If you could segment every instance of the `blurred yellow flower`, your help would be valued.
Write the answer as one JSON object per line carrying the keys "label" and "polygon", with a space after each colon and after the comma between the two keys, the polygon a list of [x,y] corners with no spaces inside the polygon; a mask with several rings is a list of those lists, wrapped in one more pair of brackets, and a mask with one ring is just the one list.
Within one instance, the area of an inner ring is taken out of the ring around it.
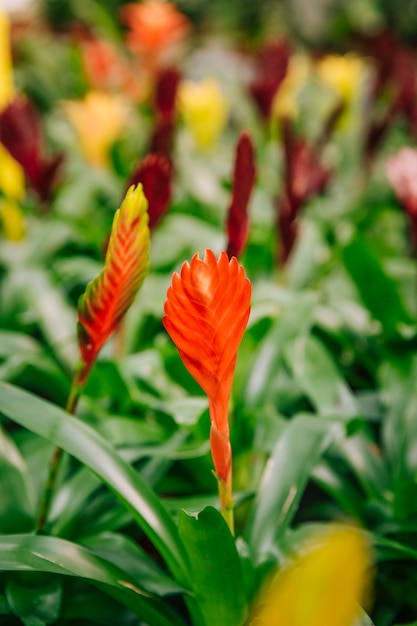
{"label": "blurred yellow flower", "polygon": [[23,239],[25,235],[25,227],[23,214],[18,204],[14,200],[6,199],[1,200],[0,207],[0,215],[4,237],[9,240],[17,242]]}
{"label": "blurred yellow flower", "polygon": [[369,584],[371,561],[370,549],[362,533],[358,530],[348,527],[334,527],[321,535],[317,535],[313,542],[304,546],[303,553],[289,566],[278,573],[261,599],[262,606],[250,622],[250,626],[352,626],[361,613],[360,605],[369,590]]}
{"label": "blurred yellow flower", "polygon": [[126,116],[126,104],[119,96],[91,90],[82,101],[67,101],[62,104],[68,118],[76,130],[85,158],[92,166],[107,166],[110,147],[119,136]]}
{"label": "blurred yellow flower", "polygon": [[[25,192],[24,175],[23,171],[19,164],[15,161],[4,147],[0,145],[0,189],[6,198],[0,200],[0,215],[4,236],[9,239],[15,241],[21,240],[25,236],[24,218],[18,203],[23,197]],[[13,97],[14,91],[10,42],[10,25],[6,14],[0,11],[0,110],[4,108]]]}
{"label": "blurred yellow flower", "polygon": [[180,85],[178,95],[178,106],[185,123],[190,130],[194,138],[196,144],[201,148],[209,148],[216,143],[226,123],[228,115],[228,105],[218,83],[213,79],[208,78],[198,83],[190,81],[183,81]]}
{"label": "blurred yellow flower", "polygon": [[10,26],[8,18],[6,14],[0,11],[0,107],[2,108],[7,104],[13,93],[13,82],[12,65],[10,47]]}
{"label": "blurred yellow flower", "polygon": [[272,118],[283,117],[297,118],[299,112],[298,97],[301,90],[306,83],[310,70],[310,63],[307,57],[302,55],[293,55],[290,60],[288,71],[275,96],[272,107]]}
{"label": "blurred yellow flower", "polygon": [[364,60],[359,57],[352,54],[344,55],[328,55],[322,58],[317,64],[317,73],[320,79],[336,91],[345,104],[349,104],[354,98],[360,87],[365,75],[366,64]]}

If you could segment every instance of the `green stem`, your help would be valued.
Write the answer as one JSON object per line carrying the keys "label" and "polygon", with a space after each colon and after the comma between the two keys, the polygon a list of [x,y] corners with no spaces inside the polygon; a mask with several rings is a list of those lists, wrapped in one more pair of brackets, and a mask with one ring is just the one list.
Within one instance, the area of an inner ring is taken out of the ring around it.
{"label": "green stem", "polygon": [[[38,515],[36,523],[36,534],[43,534],[49,514],[56,482],[64,451],[61,447],[56,447],[49,463],[49,469],[46,481],[40,503]],[[71,385],[71,387],[66,406],[66,410],[69,414],[74,415],[78,404],[79,399],[84,388],[89,368],[83,361],[80,361],[75,370]]]}
{"label": "green stem", "polygon": [[234,519],[233,500],[231,487],[230,480],[228,485],[218,478],[218,490],[219,494],[220,504],[221,513],[227,524],[231,533],[234,537]]}

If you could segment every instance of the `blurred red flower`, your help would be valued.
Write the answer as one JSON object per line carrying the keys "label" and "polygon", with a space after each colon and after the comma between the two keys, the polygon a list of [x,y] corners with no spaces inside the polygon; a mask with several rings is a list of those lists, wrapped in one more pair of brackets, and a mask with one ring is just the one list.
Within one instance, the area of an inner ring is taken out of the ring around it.
{"label": "blurred red flower", "polygon": [[123,6],[121,10],[122,19],[130,29],[127,36],[127,42],[131,49],[148,62],[157,62],[161,60],[161,56],[174,44],[182,40],[188,29],[188,20],[183,14],[179,12],[173,3],[156,0],[146,0],[138,4],[130,3]]}
{"label": "blurred red flower", "polygon": [[417,148],[404,147],[396,153],[391,155],[387,160],[386,165],[386,176],[397,198],[406,211],[409,217],[414,246],[417,248]]}
{"label": "blurred red flower", "polygon": [[22,96],[17,96],[0,113],[0,141],[23,169],[29,183],[42,201],[48,200],[57,182],[59,170],[63,160],[63,155],[57,155],[49,159],[44,156],[44,141],[41,126],[35,109],[28,99]]}
{"label": "blurred red flower", "polygon": [[243,131],[240,136],[237,143],[232,187],[232,197],[228,212],[226,225],[228,237],[228,243],[227,252],[229,257],[236,256],[238,259],[244,251],[246,246],[249,234],[249,224],[248,205],[255,181],[256,174],[254,150],[253,144],[249,132]]}
{"label": "blurred red flower", "polygon": [[288,68],[290,56],[290,47],[287,41],[281,40],[268,42],[259,52],[256,61],[255,77],[249,86],[249,91],[260,113],[265,120],[269,120],[271,113],[274,97],[278,89],[285,78]]}
{"label": "blurred red flower", "polygon": [[148,154],[138,165],[132,174],[129,180],[128,187],[142,183],[144,193],[148,203],[149,225],[151,231],[160,221],[168,209],[171,199],[172,167],[166,158],[161,154]]}
{"label": "blurred red flower", "polygon": [[132,69],[125,58],[124,59],[117,49],[112,43],[98,39],[92,39],[83,43],[81,47],[82,58],[86,74],[90,84],[95,89],[101,91],[119,91],[125,94],[135,101],[139,99],[141,92],[139,82]]}

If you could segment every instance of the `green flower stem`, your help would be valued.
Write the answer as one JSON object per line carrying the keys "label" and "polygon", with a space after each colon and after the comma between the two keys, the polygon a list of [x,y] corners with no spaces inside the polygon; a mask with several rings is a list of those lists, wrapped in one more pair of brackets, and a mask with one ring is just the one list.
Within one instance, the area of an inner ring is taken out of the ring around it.
{"label": "green flower stem", "polygon": [[232,496],[231,485],[224,482],[218,478],[218,490],[219,494],[220,504],[221,513],[227,524],[231,533],[234,537],[234,519],[233,500]]}
{"label": "green flower stem", "polygon": [[[57,477],[64,451],[61,447],[56,447],[50,461],[48,474],[41,499],[36,524],[36,534],[43,534],[44,532],[51,506],[52,498],[56,483]],[[89,368],[84,361],[80,361],[75,370],[71,385],[71,387],[66,406],[66,410],[69,414],[74,415],[78,404],[79,399],[85,386],[87,376]]]}

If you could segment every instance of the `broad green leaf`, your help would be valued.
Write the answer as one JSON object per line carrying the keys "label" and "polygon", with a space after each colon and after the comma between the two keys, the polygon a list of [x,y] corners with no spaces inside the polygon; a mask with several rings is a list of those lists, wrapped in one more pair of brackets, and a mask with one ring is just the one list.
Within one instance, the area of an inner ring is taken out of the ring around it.
{"label": "broad green leaf", "polygon": [[18,449],[12,439],[0,428],[0,533],[17,532],[24,532],[32,529],[34,524],[34,495],[31,488],[27,468],[23,459]]}
{"label": "broad green leaf", "polygon": [[77,626],[84,624],[106,626],[131,626],[137,619],[132,619],[132,612],[123,606],[113,598],[99,589],[92,588],[87,590],[83,588],[81,589],[71,589],[70,594],[69,601],[64,602],[60,616],[62,623],[68,625],[77,624]]}
{"label": "broad green leaf", "polygon": [[120,322],[135,297],[149,270],[149,257],[150,237],[148,225],[147,203],[141,185],[129,189],[121,206],[115,215],[103,271],[87,285],[85,293],[80,297],[78,308],[78,320],[79,342],[82,358],[86,364],[91,364],[104,344]]}
{"label": "broad green leaf", "polygon": [[166,560],[177,581],[182,585],[186,579],[187,566],[183,547],[174,524],[157,498],[131,466],[126,463],[108,442],[88,426],[74,417],[70,417],[66,412],[28,393],[6,384],[0,382],[0,404],[2,413],[19,424],[50,440],[90,468],[108,486],[130,511],[140,526]]}
{"label": "broad green leaf", "polygon": [[417,549],[402,542],[374,534],[373,539],[374,545],[377,551],[377,561],[390,561],[403,560],[408,559],[413,560],[417,560]]}
{"label": "broad green leaf", "polygon": [[30,337],[22,333],[4,330],[0,330],[0,358],[4,358],[19,353],[23,353],[36,354],[40,352],[41,348],[37,341]]}
{"label": "broad green leaf", "polygon": [[12,355],[0,364],[0,380],[12,383],[18,386],[34,392],[39,395],[58,405],[63,405],[68,397],[70,386],[68,378],[63,371],[53,359],[44,352],[39,352],[38,354],[22,353],[17,352],[16,354]]}
{"label": "broad green leaf", "polygon": [[417,365],[417,358],[414,356],[410,358],[399,358],[397,364],[393,361],[385,363],[381,373],[381,378],[386,408],[383,424],[382,433],[384,450],[391,469],[391,486],[394,496],[394,511],[398,519],[412,521],[417,513],[417,424],[415,419],[417,408],[417,391],[416,387]]}
{"label": "broad green leaf", "polygon": [[320,224],[307,219],[302,219],[300,226],[300,232],[297,238],[295,246],[290,256],[286,270],[289,285],[295,289],[301,289],[310,283],[323,261],[326,261],[329,254]]}
{"label": "broad green leaf", "polygon": [[358,432],[346,438],[337,445],[341,453],[347,461],[354,473],[358,482],[361,484],[368,498],[382,498],[388,491],[390,484],[388,472],[384,459],[381,452],[372,438],[363,431]]}
{"label": "broad green leaf", "polygon": [[393,338],[405,332],[408,327],[415,325],[415,321],[406,309],[395,281],[386,274],[379,259],[375,257],[366,245],[364,241],[357,237],[343,249],[343,259],[346,268],[357,288],[361,298],[375,319],[380,321],[385,335],[389,338]]}
{"label": "broad green leaf", "polygon": [[282,535],[291,522],[305,487],[313,469],[330,443],[342,433],[342,426],[332,421],[318,417],[299,415],[289,422],[276,444],[265,470],[256,496],[252,505],[250,519],[245,533],[256,563],[261,561],[271,549],[277,536]]}
{"label": "broad green leaf", "polygon": [[416,384],[417,370],[417,357],[413,355],[412,359],[399,358],[397,362],[386,362],[380,372],[380,381],[384,394],[385,403],[387,409],[382,431],[384,447],[390,462],[394,468],[397,476],[415,477],[417,473],[417,457],[416,453],[417,429],[417,423],[415,418],[417,409],[417,388]]}
{"label": "broad green leaf", "polygon": [[8,605],[14,614],[20,618],[25,626],[33,626],[54,623],[59,616],[62,600],[62,583],[56,576],[52,577],[44,574],[23,572],[13,576],[9,575],[5,589]]}
{"label": "broad green leaf", "polygon": [[[82,467],[61,485],[55,492],[50,513],[50,519],[53,523],[53,534],[65,537],[84,537],[84,527],[87,526],[87,533],[90,534],[94,531],[90,524],[103,523],[96,511],[93,519],[89,519],[85,512],[85,508],[92,495],[100,488],[101,482],[98,476],[94,474],[86,467]],[[185,438],[185,433],[177,431],[172,438],[159,446],[149,447],[128,448],[119,450],[120,456],[129,463],[133,463],[146,456],[150,456],[150,468],[146,462],[140,470],[140,475],[149,487],[153,487],[162,476],[171,463],[167,459],[178,450]],[[95,504],[99,505],[98,500],[107,500],[108,493],[95,495]],[[106,431],[104,428],[104,435],[107,440]],[[79,520],[82,514],[82,521]]]}
{"label": "broad green leaf", "polygon": [[179,531],[187,550],[191,566],[191,573],[196,601],[203,615],[205,626],[240,626],[246,618],[247,610],[243,581],[243,574],[239,556],[233,538],[227,525],[220,513],[212,507],[205,507],[201,512],[193,514],[182,511],[180,516]]}
{"label": "broad green leaf", "polygon": [[286,348],[286,360],[296,380],[311,402],[316,411],[322,415],[352,417],[357,414],[355,398],[338,371],[335,363],[326,349],[319,340],[311,336],[300,336]]}
{"label": "broad green leaf", "polygon": [[275,322],[260,344],[255,354],[253,361],[245,395],[245,404],[260,405],[270,400],[270,392],[276,378],[277,371],[281,364],[286,344],[302,333],[308,330],[313,321],[314,310],[317,304],[317,296],[312,293],[305,293],[294,298],[285,306],[281,315]]}
{"label": "broad green leaf", "polygon": [[175,614],[167,609],[160,603],[152,599],[146,591],[138,588],[136,580],[125,571],[105,560],[93,554],[90,550],[71,542],[58,538],[23,534],[0,536],[0,554],[1,570],[6,571],[19,571],[48,572],[84,578],[96,584],[106,585],[108,593],[112,594],[153,626],[168,626],[172,624],[182,625],[181,620],[175,618]]}
{"label": "broad green leaf", "polygon": [[60,364],[68,370],[72,371],[77,360],[76,334],[74,321],[75,317],[75,312],[70,305],[65,296],[60,285],[54,283],[50,275],[44,269],[35,267],[29,268],[17,268],[9,275],[9,282],[14,281],[14,288],[20,293],[26,308],[32,314],[39,325],[41,331]]}
{"label": "broad green leaf", "polygon": [[117,533],[105,532],[98,535],[89,537],[82,541],[83,546],[87,547],[94,555],[100,557],[106,561],[112,563],[129,574],[136,582],[140,588],[146,589],[149,593],[160,596],[165,596],[174,594],[185,593],[184,589],[173,582],[171,578],[156,566],[152,559],[129,537]]}
{"label": "broad green leaf", "polygon": [[354,481],[336,469],[333,468],[330,463],[323,461],[313,469],[312,475],[313,481],[322,487],[341,508],[343,512],[355,519],[362,519],[365,502],[364,501],[363,494]]}

